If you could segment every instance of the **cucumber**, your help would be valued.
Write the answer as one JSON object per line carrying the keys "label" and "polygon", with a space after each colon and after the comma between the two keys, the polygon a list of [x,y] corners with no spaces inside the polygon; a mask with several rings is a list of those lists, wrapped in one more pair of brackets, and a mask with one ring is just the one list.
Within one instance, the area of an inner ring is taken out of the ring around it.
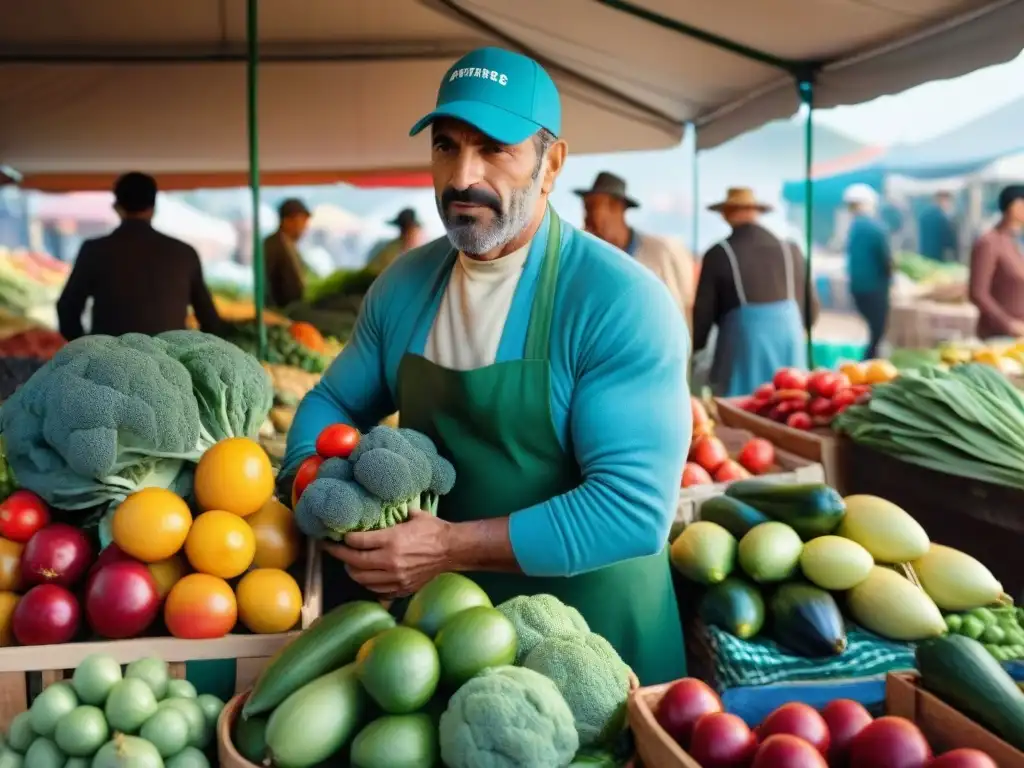
{"label": "cucumber", "polygon": [[740,539],[751,529],[757,525],[769,521],[769,518],[745,502],[725,496],[717,496],[709,499],[702,504],[699,511],[700,519],[716,523],[731,533],[735,538]]}
{"label": "cucumber", "polygon": [[321,676],[288,696],[274,711],[269,718],[265,734],[268,754],[275,768],[308,768],[325,760],[343,747],[363,724],[369,708],[368,698],[358,680],[353,663]]}
{"label": "cucumber", "polygon": [[242,710],[243,717],[267,713],[300,688],[329,671],[353,662],[361,644],[380,633],[397,625],[395,620],[379,603],[368,601],[354,601],[340,606],[324,615],[290,643],[275,654],[259,677]]}
{"label": "cucumber", "polygon": [[764,624],[765,606],[760,591],[754,586],[736,577],[729,577],[722,582],[709,588],[701,599],[699,606],[699,615],[706,625],[717,627],[741,639],[749,639],[758,633]]}
{"label": "cucumber", "polygon": [[744,502],[773,520],[785,523],[797,531],[804,541],[833,532],[839,525],[845,513],[845,504],[839,493],[829,486],[821,483],[790,485],[777,485],[758,480],[740,480],[729,485],[725,492],[725,496]]}
{"label": "cucumber", "polygon": [[770,600],[773,638],[783,647],[799,655],[811,658],[839,655],[846,649],[847,641],[843,617],[832,595],[817,587],[799,581],[781,585]]}
{"label": "cucumber", "polygon": [[917,644],[916,661],[924,687],[998,735],[1018,749],[1024,749],[1024,694],[1011,677],[980,643],[960,635],[949,635]]}

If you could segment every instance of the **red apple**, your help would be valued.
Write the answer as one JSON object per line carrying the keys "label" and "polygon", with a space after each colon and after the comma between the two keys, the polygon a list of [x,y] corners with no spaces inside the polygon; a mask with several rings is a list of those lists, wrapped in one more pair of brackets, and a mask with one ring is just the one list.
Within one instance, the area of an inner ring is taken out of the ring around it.
{"label": "red apple", "polygon": [[675,741],[685,748],[688,747],[694,726],[700,717],[709,713],[722,711],[722,703],[717,694],[702,681],[692,678],[687,678],[678,681],[669,687],[660,701],[655,714],[657,722]]}
{"label": "red apple", "polygon": [[827,756],[830,742],[829,728],[822,716],[813,708],[801,702],[790,702],[779,707],[770,714],[757,729],[758,736],[763,739],[776,734],[788,734],[800,738],[814,746],[822,756]]}

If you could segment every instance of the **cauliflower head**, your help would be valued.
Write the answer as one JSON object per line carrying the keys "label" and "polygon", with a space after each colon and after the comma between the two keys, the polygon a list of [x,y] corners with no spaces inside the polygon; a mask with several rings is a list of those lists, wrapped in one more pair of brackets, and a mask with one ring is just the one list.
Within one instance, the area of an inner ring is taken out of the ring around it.
{"label": "cauliflower head", "polygon": [[607,744],[617,736],[625,726],[627,701],[629,690],[629,669],[608,641],[599,635],[592,633],[555,636],[543,640],[525,657],[524,666],[551,679],[561,693],[572,712],[581,747],[589,747]]}
{"label": "cauliflower head", "polygon": [[516,664],[521,665],[528,654],[543,640],[549,637],[585,633],[589,633],[590,629],[582,615],[574,608],[563,603],[551,594],[536,594],[538,595],[517,596],[506,601],[496,607],[515,625],[519,643],[516,660]]}
{"label": "cauliflower head", "polygon": [[453,695],[440,719],[439,736],[442,761],[450,768],[564,768],[570,765],[580,744],[571,710],[551,680],[531,670],[519,667],[503,666],[487,669],[468,681]]}

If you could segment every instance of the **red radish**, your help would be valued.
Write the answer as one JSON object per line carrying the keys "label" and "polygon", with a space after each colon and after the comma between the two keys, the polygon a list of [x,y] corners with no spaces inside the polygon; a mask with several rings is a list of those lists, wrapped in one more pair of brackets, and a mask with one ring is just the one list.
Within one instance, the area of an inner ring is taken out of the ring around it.
{"label": "red radish", "polygon": [[704,468],[697,464],[691,462],[687,462],[684,467],[681,486],[685,488],[697,485],[710,484],[713,482],[711,476]]}
{"label": "red radish", "polygon": [[720,483],[749,478],[750,474],[745,468],[732,459],[728,459],[720,465],[714,474],[714,481]]}
{"label": "red radish", "polygon": [[927,764],[926,768],[998,768],[997,764],[989,755],[976,749],[960,748],[946,753],[934,759]]}
{"label": "red radish", "polygon": [[721,440],[715,437],[707,436],[698,437],[693,443],[691,454],[693,462],[699,465],[709,472],[713,472],[729,458],[727,450]]}
{"label": "red radish", "polygon": [[808,377],[806,373],[794,368],[783,368],[776,372],[772,382],[775,388],[779,390],[798,389],[806,389]]}
{"label": "red radish", "polygon": [[742,719],[732,713],[717,712],[704,715],[698,719],[693,729],[688,752],[702,768],[747,768],[757,748],[757,738]]}
{"label": "red radish", "polygon": [[849,378],[844,374],[826,370],[815,372],[809,377],[807,387],[812,394],[823,398],[831,398],[839,391],[849,387],[850,383]]}
{"label": "red radish", "polygon": [[814,746],[799,737],[790,734],[778,733],[770,736],[763,741],[756,752],[751,768],[829,768],[823,756]]}
{"label": "red radish", "polygon": [[800,430],[809,430],[813,425],[812,419],[807,413],[801,412],[797,412],[789,415],[786,421],[786,425],[792,428]]}
{"label": "red radish", "polygon": [[737,457],[738,462],[747,470],[754,474],[763,474],[775,464],[775,451],[772,443],[762,438],[752,438],[741,449]]}
{"label": "red radish", "polygon": [[26,585],[53,583],[68,587],[74,586],[85,573],[93,558],[92,547],[85,533],[79,529],[70,525],[58,523],[45,527],[32,536],[25,546],[21,562],[22,577]]}
{"label": "red radish", "polygon": [[833,403],[830,399],[822,397],[815,397],[808,403],[808,413],[813,416],[827,416],[832,414],[833,410]]}
{"label": "red radish", "polygon": [[831,402],[834,409],[851,405],[855,403],[859,396],[851,389],[845,389],[838,392],[831,398]]}
{"label": "red radish", "polygon": [[27,490],[16,490],[0,506],[0,536],[14,542],[25,543],[38,531],[50,523],[49,510],[45,502],[37,495]]}
{"label": "red radish", "polygon": [[740,408],[746,411],[755,413],[759,411],[767,401],[759,399],[755,397],[748,397],[740,402]]}
{"label": "red radish", "polygon": [[78,630],[80,618],[80,607],[73,594],[63,587],[55,584],[42,584],[32,588],[22,597],[15,608],[12,618],[12,629],[17,642],[22,645],[43,645],[67,643],[73,639]]}
{"label": "red radish", "polygon": [[160,598],[154,578],[146,565],[139,562],[125,560],[111,563],[99,570],[91,580],[85,596],[85,609],[88,623],[97,634],[107,639],[122,639],[141,635],[157,616],[160,606]]}
{"label": "red radish", "polygon": [[824,756],[829,753],[830,735],[825,719],[813,708],[801,702],[790,702],[779,707],[766,718],[757,729],[758,736],[763,739],[776,734],[787,734],[795,736],[811,744]]}
{"label": "red radish", "polygon": [[791,402],[804,404],[808,402],[811,398],[810,394],[806,391],[801,389],[785,389],[776,391],[772,396],[772,400],[776,402]]}
{"label": "red radish", "polygon": [[839,699],[828,703],[821,711],[821,715],[827,725],[831,738],[831,743],[828,754],[829,764],[835,767],[845,765],[850,743],[863,729],[873,721],[872,717],[860,703],[847,699]]}
{"label": "red radish", "polygon": [[849,750],[849,768],[922,768],[932,759],[932,752],[924,736],[913,722],[899,717],[886,716],[876,719],[868,725],[852,740]]}
{"label": "red radish", "polygon": [[775,386],[770,382],[758,386],[754,391],[753,396],[754,398],[763,400],[766,399],[770,399],[776,390]]}
{"label": "red radish", "polygon": [[655,715],[658,723],[675,741],[685,748],[689,745],[693,728],[697,720],[705,714],[722,711],[722,703],[717,694],[702,681],[692,678],[687,678],[678,681],[668,688],[658,705]]}

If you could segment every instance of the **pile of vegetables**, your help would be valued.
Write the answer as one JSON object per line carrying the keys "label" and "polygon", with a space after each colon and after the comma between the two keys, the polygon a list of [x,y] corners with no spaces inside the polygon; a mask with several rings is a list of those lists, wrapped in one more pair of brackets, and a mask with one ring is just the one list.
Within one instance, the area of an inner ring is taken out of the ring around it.
{"label": "pile of vegetables", "polygon": [[[324,353],[309,348],[293,336],[289,325],[280,325],[268,325],[266,329],[268,346],[268,362],[272,364],[287,365],[311,373],[322,373],[331,361]],[[259,337],[259,327],[255,322],[246,321],[231,323],[231,331],[226,335],[227,340],[252,356],[258,355]]]}
{"label": "pile of vegetables", "polygon": [[0,341],[0,358],[29,358],[44,361],[48,360],[67,343],[59,332],[44,328],[37,327],[27,329],[7,336]]}
{"label": "pile of vegetables", "polygon": [[934,285],[963,284],[968,280],[968,267],[964,264],[953,262],[939,262],[916,253],[903,251],[894,254],[894,263],[897,270],[919,284]]}
{"label": "pile of vegetables", "polygon": [[[752,480],[731,484],[724,495],[703,502],[700,520],[689,525],[671,545],[671,562],[683,576],[706,587],[698,611],[704,622],[746,641],[763,632],[787,650],[804,657],[825,657],[843,653],[846,643],[844,611],[858,626],[894,641],[920,641],[947,633],[947,622],[941,613],[967,611],[1008,601],[1000,584],[983,564],[958,550],[931,543],[923,528],[903,510],[887,501],[867,494],[842,497],[825,485],[780,486]],[[894,570],[899,564],[911,564],[919,585]]]}
{"label": "pile of vegetables", "polygon": [[783,703],[752,730],[740,717],[726,711],[717,695],[701,681],[689,677],[671,685],[658,702],[655,712],[657,722],[669,737],[685,749],[702,768],[735,768],[740,765],[758,768],[876,768],[882,766],[901,766],[908,768],[998,768],[993,759],[980,750],[965,748],[953,750],[934,760],[932,749],[921,730],[911,720],[894,716],[873,717],[860,703],[847,699],[832,700],[819,711],[802,702]]}
{"label": "pile of vegetables", "polygon": [[779,471],[775,463],[775,450],[772,443],[762,438],[754,437],[745,440],[732,459],[726,445],[715,433],[714,425],[702,403],[691,396],[691,410],[693,429],[688,458],[683,471],[681,488],[718,483],[724,483]]}
{"label": "pile of vegetables", "polygon": [[847,409],[836,421],[835,428],[859,443],[907,462],[947,474],[1015,488],[1024,488],[1024,395],[991,366],[973,363],[956,366],[947,371],[932,367],[908,372],[893,382],[875,388],[870,402]]}
{"label": "pile of vegetables", "polygon": [[323,309],[332,309],[332,300],[341,297],[360,297],[365,295],[377,277],[376,273],[368,269],[353,270],[349,269],[340,269],[322,278],[310,280],[306,286],[303,299],[304,303]]}
{"label": "pile of vegetables", "polygon": [[402,765],[478,768],[491,765],[518,768],[621,765],[613,751],[624,731],[631,672],[604,638],[590,632],[581,614],[549,595],[515,598],[494,608],[485,592],[464,576],[447,572],[436,577],[411,598],[401,624],[376,602],[351,602],[331,611],[273,658],[258,679],[232,727],[233,744],[248,761],[257,764],[307,768],[333,758],[358,768],[391,768]]}
{"label": "pile of vegetables", "polygon": [[33,700],[30,709],[15,716],[8,729],[0,761],[5,766],[91,766],[98,768],[209,768],[217,720],[225,703],[210,694],[199,695],[191,682],[170,678],[167,664],[159,658],[150,657],[131,662],[122,673],[121,665],[111,656],[97,654],[86,657],[75,670],[71,679],[51,684]]}
{"label": "pile of vegetables", "polygon": [[327,427],[317,439],[317,455],[306,459],[299,468],[292,488],[296,522],[304,534],[317,539],[342,540],[346,533],[387,528],[407,520],[410,509],[418,509],[436,514],[439,498],[450,491],[455,481],[455,471],[450,462],[440,456],[430,438],[412,429],[377,426],[364,435],[348,425],[338,424]]}
{"label": "pile of vegetables", "polygon": [[132,333],[119,337],[87,336],[66,345],[5,402],[0,412],[0,429],[4,437],[7,461],[23,485],[60,510],[79,510],[120,502],[134,491],[155,486],[187,494],[195,464],[212,444],[231,437],[255,437],[269,412],[273,397],[269,376],[253,356],[214,336],[194,331],[173,331],[153,337]]}
{"label": "pile of vegetables", "polygon": [[54,304],[67,277],[69,266],[46,255],[24,251],[11,251],[5,248],[0,248],[0,307],[17,315],[24,316],[31,314],[34,309]]}

